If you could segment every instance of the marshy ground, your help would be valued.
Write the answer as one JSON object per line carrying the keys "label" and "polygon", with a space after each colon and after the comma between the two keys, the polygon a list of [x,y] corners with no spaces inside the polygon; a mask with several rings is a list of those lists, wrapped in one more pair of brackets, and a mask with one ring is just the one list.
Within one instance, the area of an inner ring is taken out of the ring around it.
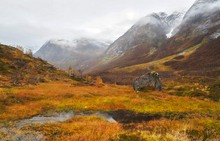
{"label": "marshy ground", "polygon": [[42,83],[36,86],[25,86],[9,88],[0,88],[0,140],[58,140],[101,141],[114,140],[119,141],[172,140],[218,140],[220,137],[220,103],[209,100],[199,100],[201,99],[185,96],[179,96],[171,95],[167,89],[160,92],[158,91],[135,92],[131,86],[108,85],[100,86],[89,86],[73,81],[66,82],[60,81],[54,82]]}

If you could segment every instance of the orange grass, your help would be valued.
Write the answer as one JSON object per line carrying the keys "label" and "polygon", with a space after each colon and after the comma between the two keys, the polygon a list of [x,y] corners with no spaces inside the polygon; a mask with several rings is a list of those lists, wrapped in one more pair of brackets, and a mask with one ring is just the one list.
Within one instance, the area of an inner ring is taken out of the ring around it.
{"label": "orange grass", "polygon": [[61,82],[53,82],[45,83],[35,86],[27,86],[0,89],[0,123],[8,123],[8,121],[29,118],[35,115],[44,114],[44,112],[69,111],[111,111],[120,110],[131,111],[135,113],[141,113],[167,115],[173,117],[172,113],[177,115],[182,113],[186,116],[185,119],[174,120],[168,119],[160,119],[147,122],[135,123],[130,123],[126,125],[118,123],[110,123],[100,118],[92,116],[79,117],[75,117],[68,121],[59,123],[52,123],[25,128],[35,131],[39,131],[45,135],[47,140],[77,140],[82,141],[133,140],[173,140],[204,139],[216,139],[220,133],[220,129],[216,128],[219,124],[218,120],[220,116],[220,103],[216,102],[199,100],[195,98],[186,97],[182,97],[171,95],[165,90],[161,92],[156,91],[142,92],[136,92],[129,86],[107,85],[100,87],[83,85],[76,82]]}
{"label": "orange grass", "polygon": [[125,110],[131,110],[131,111],[144,113],[147,112],[151,113],[166,112],[188,112],[215,114],[219,114],[220,108],[220,104],[216,102],[206,101],[199,100],[194,98],[173,96],[166,94],[166,91],[162,92],[142,92],[138,93],[132,90],[132,88],[128,86],[106,85],[102,87],[88,86],[80,86],[66,82],[52,82],[50,83],[44,83],[37,86],[30,86],[20,87],[14,88],[10,90],[2,90],[0,94],[0,121],[14,120],[18,119],[27,118],[37,114],[41,114],[49,110],[56,111],[64,111],[73,110],[77,111],[100,110],[104,111],[124,109]]}
{"label": "orange grass", "polygon": [[27,128],[29,131],[29,129],[42,132],[47,138],[48,141],[108,141],[110,137],[119,132],[122,131],[121,125],[120,124],[112,123],[107,122],[102,119],[95,116],[88,116],[84,117],[78,116],[68,121],[63,123],[47,124],[40,126],[36,126]]}

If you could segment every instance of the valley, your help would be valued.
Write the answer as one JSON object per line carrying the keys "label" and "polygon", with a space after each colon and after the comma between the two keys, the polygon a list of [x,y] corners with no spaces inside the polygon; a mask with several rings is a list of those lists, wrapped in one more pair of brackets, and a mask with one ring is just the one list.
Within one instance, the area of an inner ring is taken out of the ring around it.
{"label": "valley", "polygon": [[[43,44],[35,53],[18,45],[7,45],[0,42],[0,141],[219,141],[220,137],[220,37],[220,0],[196,0],[187,11],[163,12],[152,12],[138,20],[134,18],[136,14],[127,12],[115,21],[111,19],[111,14],[107,16],[107,23],[105,18],[97,21],[90,17],[86,17],[86,23],[78,24],[83,18],[72,18],[78,8],[62,9],[63,4],[44,8],[46,9],[62,10],[59,20],[52,24],[38,23],[40,29],[35,35],[43,35],[38,32],[45,34]],[[121,21],[122,17],[128,19],[123,22],[128,22],[131,26],[120,36],[118,31],[122,26],[129,27]],[[118,38],[112,41],[100,36],[113,34]],[[28,23],[35,23],[35,19],[23,20]],[[63,29],[52,33],[52,27]],[[64,19],[69,18],[67,23],[59,24]],[[77,31],[72,24],[77,23]],[[31,34],[36,25],[31,27]],[[92,12],[94,15],[103,14]],[[52,26],[44,30],[47,25]],[[80,34],[89,36],[80,37]],[[42,15],[34,17],[45,17]],[[2,26],[0,21],[0,31]],[[61,36],[64,32],[66,36]],[[67,16],[70,11],[71,15]],[[28,26],[23,26],[28,29]]]}

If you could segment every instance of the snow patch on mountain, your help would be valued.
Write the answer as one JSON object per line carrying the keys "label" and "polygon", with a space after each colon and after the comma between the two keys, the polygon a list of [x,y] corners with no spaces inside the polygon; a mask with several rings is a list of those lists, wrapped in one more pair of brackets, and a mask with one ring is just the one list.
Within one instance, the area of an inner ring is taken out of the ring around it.
{"label": "snow patch on mountain", "polygon": [[181,22],[185,13],[184,11],[180,12],[178,12],[176,11],[169,15],[167,13],[163,12],[157,13],[153,13],[139,20],[135,25],[136,26],[143,26],[149,24],[155,25],[163,27],[166,31],[166,33],[170,35],[171,37],[172,33],[172,30],[173,32],[174,28],[178,26]]}
{"label": "snow patch on mountain", "polygon": [[166,34],[167,38],[170,38],[176,34],[175,30],[181,23],[183,19],[185,12],[186,11],[181,11],[183,12],[175,12],[168,17],[168,19],[170,18],[171,20],[167,20],[171,22],[171,23],[167,24],[169,25],[169,32]]}
{"label": "snow patch on mountain", "polygon": [[220,9],[220,0],[197,0],[189,9],[184,16],[182,21],[181,24],[174,29],[174,34],[179,33],[181,34],[183,32],[189,32],[189,29],[191,29],[190,31],[194,34],[190,34],[190,36],[193,36],[204,35],[208,33],[210,28],[211,28],[220,24],[220,21],[218,20],[212,20],[219,17]]}
{"label": "snow patch on mountain", "polygon": [[153,13],[141,19],[135,24],[122,36],[118,39],[112,44],[110,45],[105,54],[104,61],[102,62],[108,62],[119,57],[124,55],[126,51],[130,50],[131,48],[135,48],[137,45],[142,44],[147,42],[150,44],[156,44],[160,42],[161,41],[166,40],[167,36],[171,38],[172,34],[172,30],[181,23],[184,13],[185,12],[175,12],[169,15],[167,13],[161,12],[159,13]]}
{"label": "snow patch on mountain", "polygon": [[171,38],[173,35],[174,27],[173,30],[172,28],[168,34],[166,34],[167,38]]}
{"label": "snow patch on mountain", "polygon": [[210,36],[211,39],[218,39],[220,36],[220,30],[217,30],[216,32],[211,35]]}

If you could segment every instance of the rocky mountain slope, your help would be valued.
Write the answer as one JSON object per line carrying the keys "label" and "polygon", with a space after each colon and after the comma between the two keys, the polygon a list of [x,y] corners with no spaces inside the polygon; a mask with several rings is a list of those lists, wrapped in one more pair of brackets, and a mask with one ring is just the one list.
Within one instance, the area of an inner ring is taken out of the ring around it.
{"label": "rocky mountain slope", "polygon": [[[168,42],[175,42],[173,41],[181,38],[182,41],[180,41],[183,45],[179,47],[176,51],[172,52],[173,53],[181,52],[188,48],[197,46],[197,49],[186,59],[179,61],[171,61],[167,63],[167,64],[176,69],[181,70],[199,70],[197,71],[206,70],[216,70],[220,67],[220,63],[218,58],[220,58],[220,52],[219,48],[220,42],[220,5],[220,0],[197,0],[194,4],[185,15],[182,23],[178,29],[179,30],[176,36]],[[165,48],[168,50],[174,50],[174,45],[169,45]],[[192,42],[189,42],[183,46],[187,40]]]}
{"label": "rocky mountain slope", "polygon": [[[93,70],[94,74],[101,75],[106,81],[111,82],[116,82],[124,84],[130,84],[134,78],[143,74],[149,71],[155,70],[161,73],[163,79],[172,78],[176,78],[180,76],[188,75],[210,77],[217,79],[220,74],[220,61],[219,63],[220,53],[219,45],[220,43],[220,0],[197,0],[192,6],[186,13],[183,19],[179,25],[174,29],[170,38],[166,38],[165,35],[167,30],[161,30],[163,36],[162,40],[158,40],[157,36],[151,40],[140,38],[143,36],[137,36],[140,34],[134,34],[134,39],[143,39],[143,42],[137,46],[130,49],[118,58],[112,61],[112,60],[103,65],[97,67]],[[112,49],[117,50],[121,50],[124,46],[118,43],[118,46],[112,47],[116,43],[113,43],[109,48],[107,53],[111,52]],[[155,30],[142,30],[138,31],[147,35],[148,31],[154,33],[152,34],[161,35]],[[122,37],[132,31],[129,31],[119,39],[123,41]],[[156,44],[150,44],[150,41],[155,41]],[[152,46],[156,50],[151,50]]]}
{"label": "rocky mountain slope", "polygon": [[140,20],[134,25],[122,36],[118,39],[112,44],[110,46],[107,51],[106,51],[104,60],[108,61],[107,62],[112,60],[113,59],[123,56],[126,52],[127,51],[133,48],[136,48],[138,45],[146,43],[153,46],[154,48],[159,47],[161,43],[165,40],[166,40],[166,35],[170,33],[175,26],[177,26],[182,18],[183,14],[181,13],[176,12],[170,15],[162,12],[160,13],[153,13],[145,17]]}
{"label": "rocky mountain slope", "polygon": [[180,20],[181,21],[183,16],[183,12],[175,12],[169,15],[163,12],[159,13],[153,13],[141,19],[134,25],[123,35],[113,43],[111,44],[103,56],[104,56],[99,63],[99,64],[94,67],[92,71],[103,71],[110,68],[121,66],[126,66],[136,64],[143,62],[146,58],[148,56],[152,55],[155,51],[159,49],[163,43],[167,40],[167,36],[171,37],[173,29],[180,24]]}
{"label": "rocky mountain slope", "polygon": [[[197,45],[205,45],[205,43],[217,42],[214,40],[218,40],[219,35],[220,23],[220,1],[216,0],[197,0],[193,5],[187,12],[184,17],[182,23],[175,29],[176,33],[174,37],[168,40],[167,41],[163,46],[164,46],[163,51],[162,49],[155,53],[150,59],[151,60],[152,60],[165,57],[174,54],[182,52],[187,49]],[[207,46],[206,48],[208,53],[212,49]],[[203,58],[207,57],[205,54],[204,53]],[[212,57],[213,56],[208,56],[208,57]]]}
{"label": "rocky mountain slope", "polygon": [[205,35],[210,34],[209,29],[210,29],[219,25],[220,23],[219,19],[220,7],[220,1],[218,0],[197,0],[187,12],[185,15],[181,24],[178,28],[175,29],[178,34],[183,36],[186,37],[193,37],[201,35]]}
{"label": "rocky mountain slope", "polygon": [[91,39],[82,38],[80,39],[70,41],[66,40],[51,40],[45,43],[40,49],[40,50],[35,53],[34,56],[42,58],[43,60],[47,60],[50,63],[62,69],[67,69],[71,66],[75,69],[79,69],[84,70],[92,66],[92,65],[103,53],[105,51],[109,44],[108,42],[101,42]]}

